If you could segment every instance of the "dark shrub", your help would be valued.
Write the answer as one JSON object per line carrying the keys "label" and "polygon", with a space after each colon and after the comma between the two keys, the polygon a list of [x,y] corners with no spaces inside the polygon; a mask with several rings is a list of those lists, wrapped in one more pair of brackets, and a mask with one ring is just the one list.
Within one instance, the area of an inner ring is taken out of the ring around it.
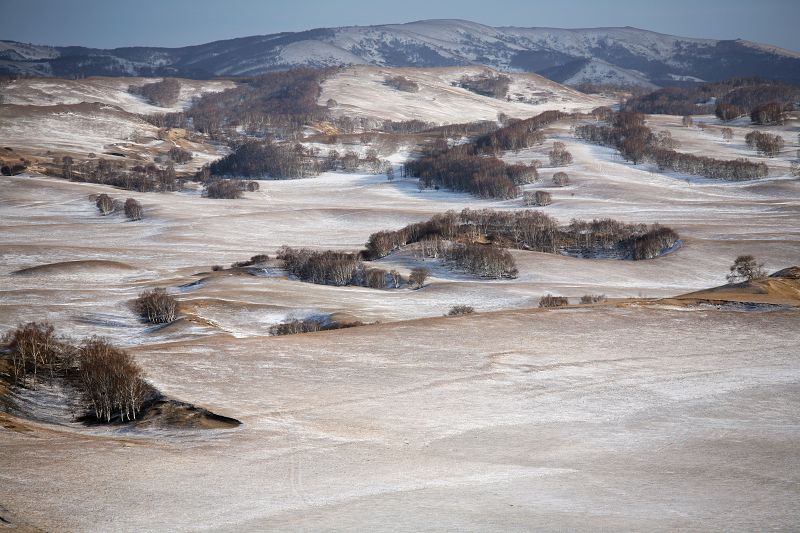
{"label": "dark shrub", "polygon": [[539,305],[540,308],[552,308],[565,306],[569,305],[567,297],[555,296],[548,294],[540,298]]}
{"label": "dark shrub", "polygon": [[167,323],[174,321],[177,315],[178,307],[178,301],[172,296],[167,294],[165,289],[161,288],[155,288],[155,289],[143,291],[134,302],[134,307],[141,317],[149,322],[156,324]]}
{"label": "dark shrub", "polygon": [[460,316],[472,314],[474,313],[474,308],[470,306],[461,304],[463,305],[455,305],[448,311],[447,316]]}

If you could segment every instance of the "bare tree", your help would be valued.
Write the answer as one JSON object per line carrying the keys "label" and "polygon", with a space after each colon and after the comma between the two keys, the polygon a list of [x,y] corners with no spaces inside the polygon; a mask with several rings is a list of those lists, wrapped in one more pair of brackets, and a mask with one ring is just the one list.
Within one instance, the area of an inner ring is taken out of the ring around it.
{"label": "bare tree", "polygon": [[114,202],[112,198],[107,194],[103,193],[97,197],[96,204],[100,212],[103,216],[110,214],[114,211]]}
{"label": "bare tree", "polygon": [[134,221],[142,219],[143,215],[143,210],[141,204],[136,200],[132,198],[128,198],[125,202],[124,206],[124,210],[126,217]]}
{"label": "bare tree", "polygon": [[409,278],[409,283],[411,287],[417,289],[422,287],[430,274],[429,269],[422,267],[419,267],[412,269]]}
{"label": "bare tree", "polygon": [[725,127],[721,129],[721,133],[722,137],[725,142],[730,142],[733,138],[733,131],[730,127]]}
{"label": "bare tree", "polygon": [[730,269],[730,273],[726,276],[728,283],[737,283],[747,281],[759,280],[767,277],[767,272],[765,271],[763,263],[758,263],[755,257],[751,255],[741,255],[736,258]]}

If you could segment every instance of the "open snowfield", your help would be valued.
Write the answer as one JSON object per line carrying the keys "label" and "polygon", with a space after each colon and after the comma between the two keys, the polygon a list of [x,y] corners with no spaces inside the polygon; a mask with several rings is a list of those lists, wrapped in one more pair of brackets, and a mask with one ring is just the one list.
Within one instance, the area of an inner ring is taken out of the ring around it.
{"label": "open snowfield", "polygon": [[[132,353],[161,392],[244,422],[234,430],[133,430],[85,427],[46,405],[36,408],[34,420],[0,415],[0,517],[16,525],[49,531],[478,530],[792,530],[800,520],[800,310],[789,306],[757,309],[668,305],[649,301],[721,285],[735,256],[753,253],[772,271],[800,263],[800,180],[789,177],[789,160],[797,149],[797,122],[776,129],[788,142],[783,155],[767,161],[772,171],[767,179],[735,183],[658,172],[648,165],[631,166],[611,149],[576,141],[566,120],[547,128],[545,145],[502,156],[509,161],[543,160],[542,180],[525,188],[551,192],[554,204],[541,209],[561,221],[603,217],[672,226],[682,237],[681,249],[649,261],[592,260],[514,250],[519,278],[492,282],[457,273],[405,250],[375,263],[405,273],[424,265],[434,274],[421,290],[320,286],[289,279],[275,261],[257,275],[211,269],[289,246],[359,251],[373,231],[398,228],[449,209],[523,209],[522,200],[489,201],[447,191],[419,191],[415,180],[363,174],[326,173],[317,178],[260,182],[260,189],[239,200],[209,200],[196,188],[177,193],[139,193],[36,175],[0,176],[0,332],[31,320],[46,320],[71,337],[103,335]],[[362,84],[347,70],[325,83],[321,101],[336,98],[335,112],[379,118],[457,122],[495,118],[499,111],[524,118],[548,109],[590,109],[604,102],[552,84],[550,107],[485,98],[448,85],[452,69],[409,70],[423,89],[414,95],[386,88],[380,68],[359,67]],[[685,152],[758,159],[742,140],[752,126],[736,124],[733,142],[723,143],[715,118],[700,117],[707,129],[680,127],[680,117],[649,117],[652,131],[669,130]],[[151,327],[139,321],[129,304],[142,289],[164,286],[180,300],[184,317],[166,327]],[[331,315],[364,322],[366,327],[272,338],[267,328],[288,318]],[[105,192],[116,199],[137,198],[146,218],[132,223],[119,214],[101,217],[89,196]],[[573,304],[585,293],[638,301],[546,311],[534,309],[546,293],[568,296]],[[547,152],[559,139],[576,159],[568,168],[547,168]],[[43,129],[39,149],[59,149],[68,132]],[[472,305],[478,313],[467,317],[442,317],[454,304]],[[98,122],[80,150],[113,134]],[[36,142],[3,129],[0,147]],[[568,171],[572,185],[557,189],[550,180],[557,170]],[[215,157],[211,147],[198,146],[206,160]]]}

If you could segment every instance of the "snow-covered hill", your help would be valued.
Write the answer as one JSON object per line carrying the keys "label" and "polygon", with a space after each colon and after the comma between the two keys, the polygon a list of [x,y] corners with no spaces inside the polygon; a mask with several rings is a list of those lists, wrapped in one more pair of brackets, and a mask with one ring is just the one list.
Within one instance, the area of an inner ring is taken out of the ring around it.
{"label": "snow-covered hill", "polygon": [[101,50],[76,47],[47,47],[0,41],[0,73],[29,73],[67,77],[78,75],[177,75],[185,77],[209,77],[223,75],[244,75],[304,65],[323,66],[354,64],[401,67],[433,67],[480,64],[498,69],[544,73],[557,81],[572,83],[619,83],[643,85],[662,85],[695,78],[711,81],[737,76],[758,76],[800,83],[800,54],[768,45],[739,40],[726,41],[679,37],[627,27],[579,29],[492,27],[461,20],[428,20],[404,24],[327,28],[227,40],[183,48],[124,48]]}

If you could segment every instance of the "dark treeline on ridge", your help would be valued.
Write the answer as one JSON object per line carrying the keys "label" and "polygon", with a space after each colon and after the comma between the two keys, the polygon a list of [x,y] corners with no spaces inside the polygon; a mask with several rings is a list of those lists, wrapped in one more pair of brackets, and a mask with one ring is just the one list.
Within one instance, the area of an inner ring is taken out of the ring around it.
{"label": "dark treeline on ridge", "polygon": [[800,87],[757,78],[737,78],[720,82],[702,84],[689,87],[666,87],[647,94],[632,97],[623,105],[623,110],[649,114],[694,115],[715,113],[721,120],[730,120],[743,116],[751,116],[753,123],[764,124],[760,115],[753,113],[758,107],[773,103],[782,113],[793,109],[793,104],[800,100]]}

